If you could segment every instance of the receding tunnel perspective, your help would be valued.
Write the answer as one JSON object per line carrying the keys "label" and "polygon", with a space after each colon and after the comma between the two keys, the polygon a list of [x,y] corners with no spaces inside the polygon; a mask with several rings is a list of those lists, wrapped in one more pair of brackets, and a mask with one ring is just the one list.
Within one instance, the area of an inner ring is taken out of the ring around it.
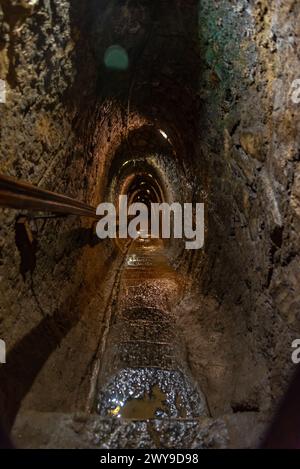
{"label": "receding tunnel perspective", "polygon": [[164,449],[198,457],[197,450],[228,448],[300,448],[299,394],[300,390],[300,153],[300,2],[296,0],[273,1],[223,0],[38,0],[0,0],[0,447],[19,449],[96,449],[101,450]]}

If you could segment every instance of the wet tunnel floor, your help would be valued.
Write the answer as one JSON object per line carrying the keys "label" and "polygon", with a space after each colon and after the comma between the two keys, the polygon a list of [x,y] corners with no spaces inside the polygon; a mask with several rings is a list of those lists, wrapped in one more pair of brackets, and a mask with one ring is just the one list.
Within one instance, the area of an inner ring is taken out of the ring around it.
{"label": "wet tunnel floor", "polygon": [[97,409],[101,416],[107,416],[137,419],[174,418],[188,418],[206,415],[205,399],[192,383],[185,360],[179,333],[176,327],[176,318],[172,313],[172,307],[179,301],[183,288],[183,283],[180,277],[171,267],[165,254],[163,240],[153,239],[146,236],[132,242],[127,253],[120,281],[117,304],[112,318],[112,322],[103,362],[107,364],[100,375],[99,384],[100,393],[97,398]]}
{"label": "wet tunnel floor", "polygon": [[183,280],[170,265],[162,240],[145,239],[132,242],[125,256],[117,283],[117,294],[112,296],[110,325],[104,353],[101,357],[102,367],[98,376],[94,410],[71,412],[28,410],[19,414],[13,429],[12,436],[17,447],[24,448],[178,448],[211,448],[244,447],[246,435],[259,425],[263,428],[263,422],[258,421],[257,413],[245,413],[226,415],[216,418],[209,418],[204,396],[193,380],[187,363],[173,306],[178,304],[183,294],[184,286]]}

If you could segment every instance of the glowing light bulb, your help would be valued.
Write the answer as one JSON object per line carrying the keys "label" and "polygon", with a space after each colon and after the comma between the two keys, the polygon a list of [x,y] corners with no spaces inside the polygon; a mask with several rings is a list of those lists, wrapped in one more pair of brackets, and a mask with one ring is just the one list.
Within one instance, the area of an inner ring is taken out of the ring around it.
{"label": "glowing light bulb", "polygon": [[168,135],[162,130],[160,129],[159,131],[164,138],[167,139],[168,139]]}

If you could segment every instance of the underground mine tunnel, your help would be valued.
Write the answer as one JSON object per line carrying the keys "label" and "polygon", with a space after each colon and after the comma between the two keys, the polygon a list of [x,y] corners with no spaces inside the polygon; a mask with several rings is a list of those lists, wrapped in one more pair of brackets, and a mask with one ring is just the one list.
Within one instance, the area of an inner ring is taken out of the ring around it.
{"label": "underground mine tunnel", "polygon": [[[300,343],[300,281],[299,256],[300,203],[299,87],[300,71],[300,3],[296,0],[110,0],[0,0],[0,205],[0,336],[3,353],[0,368],[0,419],[3,433],[2,446],[22,448],[254,448],[264,445],[300,447],[294,432],[284,432],[284,418],[275,419],[276,437],[265,439],[296,370],[295,349]],[[102,202],[116,203],[121,195],[133,203],[205,204],[205,241],[202,249],[186,249],[182,239],[154,237],[142,231],[137,239],[99,239],[96,230],[98,219],[95,208]],[[293,394],[287,394],[286,405],[293,405]]]}

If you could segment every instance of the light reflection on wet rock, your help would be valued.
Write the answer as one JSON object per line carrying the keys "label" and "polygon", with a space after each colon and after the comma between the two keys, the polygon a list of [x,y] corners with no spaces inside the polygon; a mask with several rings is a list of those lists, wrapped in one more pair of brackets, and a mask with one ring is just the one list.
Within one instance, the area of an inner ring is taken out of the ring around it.
{"label": "light reflection on wet rock", "polygon": [[206,415],[205,401],[201,394],[180,371],[173,371],[150,368],[140,368],[136,369],[125,369],[121,371],[111,380],[104,390],[99,393],[97,409],[101,416],[112,416],[133,419],[178,418],[188,418]]}

